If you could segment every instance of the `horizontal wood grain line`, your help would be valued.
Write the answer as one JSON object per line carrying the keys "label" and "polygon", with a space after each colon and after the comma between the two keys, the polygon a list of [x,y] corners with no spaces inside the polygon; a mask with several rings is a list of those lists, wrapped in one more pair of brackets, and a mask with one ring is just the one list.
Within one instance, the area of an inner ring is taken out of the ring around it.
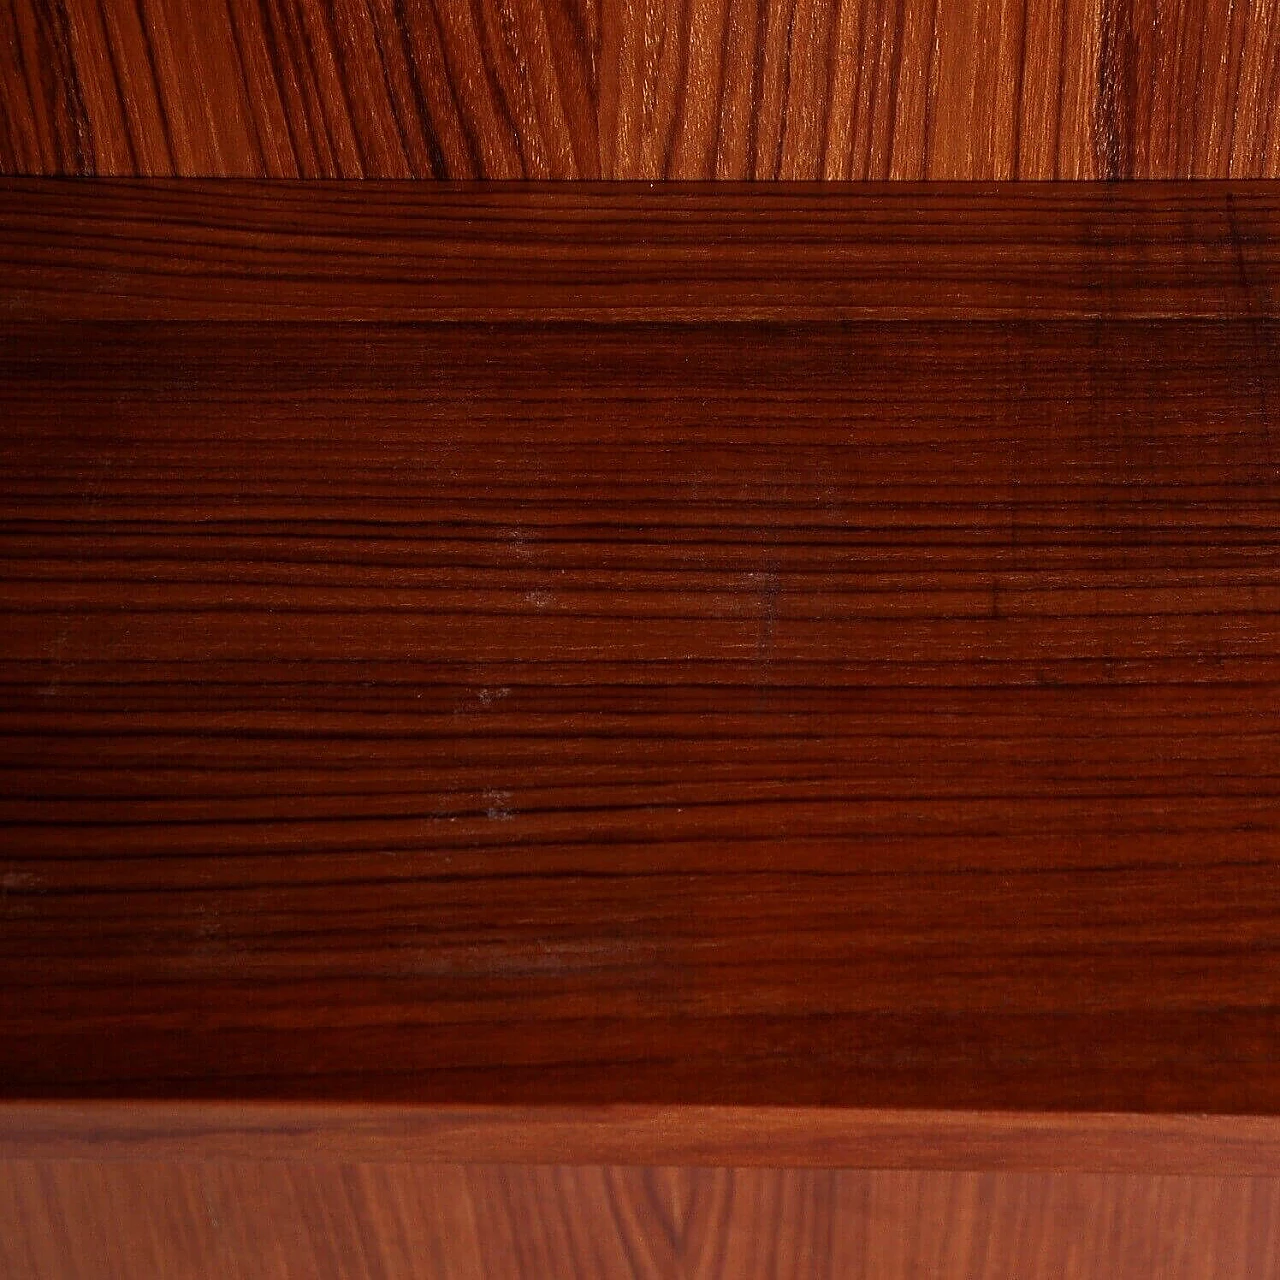
{"label": "horizontal wood grain line", "polygon": [[1010,317],[1205,317],[1255,320],[1280,314],[1280,197],[1266,184],[807,186],[776,188],[716,184],[684,187],[337,184],[101,182],[8,179],[0,183],[0,316],[10,319],[430,320],[496,319],[806,320]]}
{"label": "horizontal wood grain line", "polygon": [[6,1159],[281,1159],[558,1163],[664,1163],[688,1165],[796,1166],[902,1169],[1077,1170],[1120,1173],[1276,1176],[1280,1169],[1280,1120],[1272,1117],[841,1109],[837,1108],[654,1106],[566,1107],[432,1107],[211,1102],[68,1101],[0,1103],[0,1156]]}

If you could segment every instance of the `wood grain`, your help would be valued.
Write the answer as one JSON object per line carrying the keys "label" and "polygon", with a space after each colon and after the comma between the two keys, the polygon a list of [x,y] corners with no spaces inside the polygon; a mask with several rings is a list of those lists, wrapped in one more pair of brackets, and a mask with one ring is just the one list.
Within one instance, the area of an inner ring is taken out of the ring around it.
{"label": "wood grain", "polygon": [[[240,1098],[475,1103],[814,1105],[1276,1114],[1279,704],[1275,322],[1252,299],[1273,296],[1275,270],[1259,267],[1248,288],[1220,289],[1214,318],[793,323],[318,323],[57,319],[78,306],[12,304],[0,340],[2,417],[0,1082],[7,1097]],[[76,291],[83,244],[60,232],[42,241],[45,292]],[[289,274],[275,242],[234,241],[265,282]],[[542,226],[528,220],[526,255],[540,255]]]}
{"label": "wood grain", "polygon": [[33,1280],[157,1280],[214,1273],[232,1280],[392,1280],[428,1276],[435,1280],[567,1277],[856,1279],[1111,1276],[1123,1280],[1272,1280],[1280,1271],[1280,1180],[1077,1175],[944,1174],[658,1168],[155,1163],[75,1164],[12,1162],[0,1166],[0,1272]]}
{"label": "wood grain", "polygon": [[0,183],[0,315],[9,319],[426,321],[565,320],[793,321],[876,320],[1280,318],[1280,193],[1269,183],[987,185],[707,184],[688,186],[464,184],[459,185],[12,181]]}
{"label": "wood grain", "polygon": [[481,0],[469,5],[428,0],[8,0],[0,10],[0,173],[339,178],[898,179],[1262,178],[1279,176],[1280,26],[1273,0],[1058,0],[1036,5],[996,0]]}
{"label": "wood grain", "polygon": [[281,1161],[340,1163],[666,1164],[703,1167],[791,1167],[953,1171],[1129,1173],[1215,1177],[1276,1176],[1280,1168],[1280,1118],[1272,1116],[841,1108],[833,1107],[654,1105],[399,1105],[382,1103],[63,1099],[0,1101],[0,1159],[7,1161]]}

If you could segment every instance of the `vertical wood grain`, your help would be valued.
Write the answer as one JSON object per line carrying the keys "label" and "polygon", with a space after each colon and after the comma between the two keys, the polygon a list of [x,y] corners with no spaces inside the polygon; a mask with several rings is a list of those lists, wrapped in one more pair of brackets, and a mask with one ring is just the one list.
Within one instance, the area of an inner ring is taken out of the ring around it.
{"label": "vertical wood grain", "polygon": [[1280,177],[1280,20],[1276,0],[856,0],[208,0],[5,0],[0,10],[0,171],[9,173],[297,177],[915,179]]}

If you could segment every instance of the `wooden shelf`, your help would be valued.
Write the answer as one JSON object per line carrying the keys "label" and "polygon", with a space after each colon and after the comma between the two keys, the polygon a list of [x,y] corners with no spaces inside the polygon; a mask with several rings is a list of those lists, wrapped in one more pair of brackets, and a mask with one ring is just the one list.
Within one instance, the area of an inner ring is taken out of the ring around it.
{"label": "wooden shelf", "polygon": [[540,189],[10,180],[0,190],[0,1085],[0,1146],[18,1152],[174,1130],[196,1143],[271,1122],[359,1146],[348,1123],[419,1127],[436,1159],[462,1158],[438,1136],[452,1123],[560,1124],[542,1154],[751,1162],[791,1122],[787,1162],[844,1162],[896,1124],[892,1161],[930,1163],[920,1126],[954,1123],[991,1167],[1038,1166],[1273,1172],[1280,1093],[1280,488],[1276,196],[1269,186]]}

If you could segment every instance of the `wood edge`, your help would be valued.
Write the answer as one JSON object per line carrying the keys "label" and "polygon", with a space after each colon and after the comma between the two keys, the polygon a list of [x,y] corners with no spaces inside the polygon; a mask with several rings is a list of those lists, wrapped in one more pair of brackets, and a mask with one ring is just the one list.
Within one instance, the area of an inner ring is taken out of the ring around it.
{"label": "wood edge", "polygon": [[310,1161],[562,1164],[645,1164],[997,1171],[1023,1170],[1232,1176],[1280,1175],[1280,1116],[1242,1116],[881,1110],[768,1107],[643,1106],[554,1107],[130,1101],[41,1101],[0,1102],[0,1158],[8,1160],[306,1160]]}

